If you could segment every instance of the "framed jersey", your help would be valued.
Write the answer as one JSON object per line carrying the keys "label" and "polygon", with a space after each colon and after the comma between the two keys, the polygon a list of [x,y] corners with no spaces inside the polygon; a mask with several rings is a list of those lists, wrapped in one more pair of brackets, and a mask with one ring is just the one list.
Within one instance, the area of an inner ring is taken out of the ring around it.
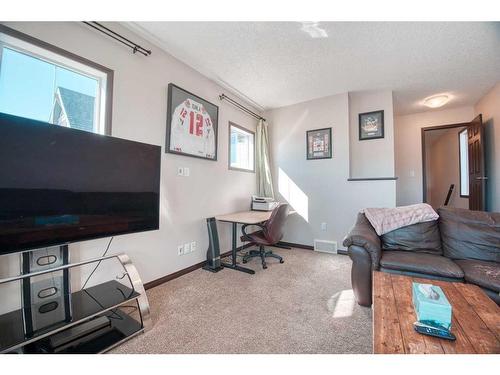
{"label": "framed jersey", "polygon": [[167,124],[166,141],[166,152],[216,161],[217,155],[218,106],[215,105],[171,83],[168,86]]}

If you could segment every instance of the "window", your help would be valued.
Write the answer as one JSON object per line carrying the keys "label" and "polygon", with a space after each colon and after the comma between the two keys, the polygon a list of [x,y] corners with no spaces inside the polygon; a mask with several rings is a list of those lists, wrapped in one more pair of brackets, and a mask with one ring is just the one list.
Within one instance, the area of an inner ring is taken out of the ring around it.
{"label": "window", "polygon": [[255,133],[229,122],[229,168],[231,169],[254,172],[255,170],[254,166],[255,162],[255,148],[254,143]]}
{"label": "window", "polygon": [[459,132],[459,154],[460,176],[460,197],[469,197],[469,178],[468,155],[468,135],[467,128]]}
{"label": "window", "polygon": [[107,104],[111,102],[111,93],[107,89],[111,87],[112,71],[77,56],[13,30],[3,27],[0,30],[0,112],[51,123],[57,125],[103,134],[110,134],[110,112]]}

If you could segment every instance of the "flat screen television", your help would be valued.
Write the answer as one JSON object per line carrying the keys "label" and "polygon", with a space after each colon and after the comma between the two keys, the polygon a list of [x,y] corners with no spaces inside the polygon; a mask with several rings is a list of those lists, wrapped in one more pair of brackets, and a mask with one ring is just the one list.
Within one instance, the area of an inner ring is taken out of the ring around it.
{"label": "flat screen television", "polygon": [[13,252],[121,234],[159,229],[159,203],[161,147],[92,133],[0,113],[0,255]]}

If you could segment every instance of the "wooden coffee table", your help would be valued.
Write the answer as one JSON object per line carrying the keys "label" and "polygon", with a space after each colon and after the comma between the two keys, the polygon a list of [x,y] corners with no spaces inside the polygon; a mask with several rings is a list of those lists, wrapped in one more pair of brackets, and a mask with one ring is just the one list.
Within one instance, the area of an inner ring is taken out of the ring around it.
{"label": "wooden coffee table", "polygon": [[[409,354],[442,353],[500,353],[500,308],[477,286],[470,284],[455,283],[403,276],[375,271],[373,275],[373,341],[374,353]],[[452,333],[457,337],[457,341],[450,341],[420,334],[414,331],[413,323],[416,319],[412,301],[412,281],[423,283],[430,283],[441,287],[452,306]]]}

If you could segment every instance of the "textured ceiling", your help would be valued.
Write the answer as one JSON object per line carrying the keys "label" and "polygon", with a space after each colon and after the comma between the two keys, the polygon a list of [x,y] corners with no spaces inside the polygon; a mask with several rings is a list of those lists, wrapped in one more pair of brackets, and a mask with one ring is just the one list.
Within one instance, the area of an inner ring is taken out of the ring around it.
{"label": "textured ceiling", "polygon": [[301,22],[137,22],[126,25],[171,54],[222,85],[231,89],[264,108],[275,108],[343,92],[388,89],[393,90],[395,111],[398,115],[429,110],[420,103],[425,97],[440,93],[449,93],[453,98],[444,108],[475,104],[500,78],[500,23],[415,23],[322,22],[317,25],[329,35],[325,38],[313,38],[301,29]]}

